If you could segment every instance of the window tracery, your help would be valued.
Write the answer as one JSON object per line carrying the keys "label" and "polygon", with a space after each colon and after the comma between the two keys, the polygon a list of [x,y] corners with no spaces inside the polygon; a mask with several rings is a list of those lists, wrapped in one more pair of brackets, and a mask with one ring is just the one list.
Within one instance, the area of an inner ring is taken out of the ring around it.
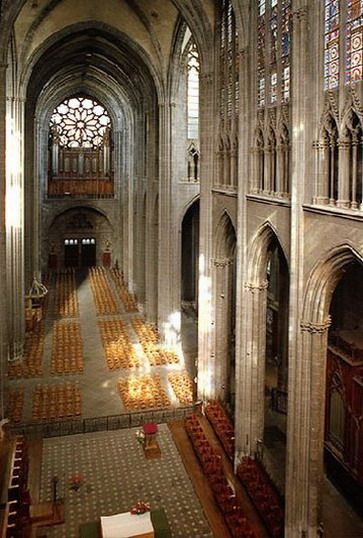
{"label": "window tracery", "polygon": [[290,150],[288,122],[289,111],[288,106],[290,98],[290,59],[291,37],[291,0],[259,0],[257,6],[256,20],[257,32],[257,50],[256,57],[258,126],[255,134],[253,151],[254,157],[253,177],[251,181],[251,192],[268,196],[289,197],[289,168]]}
{"label": "window tracery", "polygon": [[223,187],[232,188],[236,188],[238,181],[238,170],[237,166],[238,158],[238,128],[239,106],[239,63],[238,34],[234,11],[230,0],[221,0],[220,6],[219,47],[218,55],[220,64],[219,69],[220,74],[219,81],[219,105],[220,127],[220,137],[221,141],[217,153],[220,163],[218,176],[216,179],[217,184]]}
{"label": "window tracery", "polygon": [[314,146],[317,151],[318,160],[317,171],[316,193],[313,202],[322,205],[327,205],[335,207],[355,210],[363,208],[363,128],[361,115],[352,106],[347,109],[340,129],[334,114],[328,106],[323,118],[320,139]]}
{"label": "window tracery", "polygon": [[[363,79],[363,4],[362,0],[325,0],[324,7],[324,89],[329,90],[338,88],[341,80],[343,84],[353,84]],[[344,72],[340,78],[340,72],[341,58],[344,62]]]}
{"label": "window tracery", "polygon": [[274,105],[280,103],[288,103],[290,96],[290,51],[291,29],[291,0],[259,0],[257,14],[257,106],[261,108],[267,105]]}
{"label": "window tracery", "polygon": [[188,71],[187,82],[187,121],[188,139],[199,139],[199,73],[200,69],[199,64],[199,57],[197,48],[195,42],[191,39],[189,43],[187,58],[187,67]]}
{"label": "window tracery", "polygon": [[51,118],[50,123],[51,136],[57,138],[61,146],[71,148],[95,148],[99,147],[103,144],[104,138],[111,123],[110,118],[106,109],[96,101],[88,97],[79,96],[67,99],[57,106]]}
{"label": "window tracery", "polygon": [[106,197],[113,196],[113,184],[111,180],[113,175],[111,125],[111,120],[106,108],[93,98],[85,95],[76,95],[66,99],[56,107],[51,117],[49,125],[49,145],[48,196],[57,197],[68,195]]}

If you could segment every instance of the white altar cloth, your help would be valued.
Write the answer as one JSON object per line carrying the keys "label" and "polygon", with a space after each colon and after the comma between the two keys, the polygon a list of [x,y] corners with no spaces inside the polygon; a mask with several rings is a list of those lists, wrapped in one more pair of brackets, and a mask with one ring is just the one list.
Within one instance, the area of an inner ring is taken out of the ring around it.
{"label": "white altar cloth", "polygon": [[154,536],[154,531],[151,520],[150,512],[140,515],[134,515],[127,512],[109,516],[101,516],[101,520],[102,538],[129,538],[145,534],[150,534],[150,536]]}

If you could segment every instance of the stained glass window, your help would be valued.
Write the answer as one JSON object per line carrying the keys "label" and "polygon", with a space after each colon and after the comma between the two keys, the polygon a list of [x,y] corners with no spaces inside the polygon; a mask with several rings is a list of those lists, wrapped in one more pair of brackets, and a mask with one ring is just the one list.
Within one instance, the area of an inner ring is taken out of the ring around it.
{"label": "stained glass window", "polygon": [[188,137],[190,139],[197,139],[199,135],[199,58],[197,49],[194,41],[191,41],[188,52],[188,69],[187,92]]}
{"label": "stained glass window", "polygon": [[325,89],[332,89],[337,87],[339,83],[339,40],[340,0],[325,0],[325,46],[324,69]]}
{"label": "stained glass window", "polygon": [[291,0],[283,0],[281,8],[281,65],[282,73],[281,98],[282,102],[288,102],[290,95],[290,46],[291,32],[290,28],[291,14]]}
{"label": "stained glass window", "polygon": [[75,96],[62,102],[54,111],[50,121],[50,126],[53,139],[57,136],[60,146],[71,148],[97,148],[103,145],[105,132],[111,126],[111,121],[107,111],[102,105],[92,98],[84,96]]}
{"label": "stained glass window", "polygon": [[239,104],[239,80],[238,35],[233,8],[230,0],[223,0],[221,8],[220,46],[220,93],[220,113],[222,117],[226,116],[231,117],[233,113],[238,114]]}
{"label": "stained glass window", "polygon": [[291,29],[291,0],[259,0],[257,14],[257,104],[259,108],[269,104],[275,105],[279,102],[285,103],[289,101],[290,95],[290,51]]}
{"label": "stained glass window", "polygon": [[363,37],[362,33],[363,27],[363,0],[347,0],[346,45],[346,83],[361,81],[362,79],[363,51]]}
{"label": "stained glass window", "polygon": [[258,79],[257,98],[257,103],[259,107],[264,106],[265,104],[265,62],[266,32],[265,11],[266,7],[265,4],[265,0],[259,0],[258,32],[257,43],[257,75]]}

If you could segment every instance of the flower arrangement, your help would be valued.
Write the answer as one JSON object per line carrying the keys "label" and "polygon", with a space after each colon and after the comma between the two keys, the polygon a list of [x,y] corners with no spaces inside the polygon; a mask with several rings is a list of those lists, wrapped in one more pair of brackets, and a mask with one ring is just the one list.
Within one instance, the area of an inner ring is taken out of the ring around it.
{"label": "flower arrangement", "polygon": [[145,442],[145,435],[143,431],[141,430],[137,430],[136,433],[136,438],[139,443],[143,445]]}
{"label": "flower arrangement", "polygon": [[83,475],[79,473],[75,473],[69,478],[70,488],[71,490],[78,491],[85,481],[85,479]]}
{"label": "flower arrangement", "polygon": [[150,504],[140,500],[135,505],[131,507],[130,512],[131,514],[136,515],[140,515],[150,511]]}

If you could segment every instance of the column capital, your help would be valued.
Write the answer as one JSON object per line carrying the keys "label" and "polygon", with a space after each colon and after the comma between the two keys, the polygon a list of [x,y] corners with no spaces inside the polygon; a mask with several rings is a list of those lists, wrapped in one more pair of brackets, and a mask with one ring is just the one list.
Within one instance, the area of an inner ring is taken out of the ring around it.
{"label": "column capital", "polygon": [[211,72],[201,72],[200,75],[200,80],[201,84],[206,85],[208,84],[209,85],[213,83],[213,73]]}
{"label": "column capital", "polygon": [[227,258],[217,258],[211,260],[214,266],[218,268],[223,268],[225,267],[233,264],[233,259]]}
{"label": "column capital", "polygon": [[252,293],[256,292],[263,291],[267,290],[268,286],[268,281],[266,280],[263,281],[258,283],[245,282],[244,284],[244,288],[248,291]]}
{"label": "column capital", "polygon": [[301,332],[308,332],[312,334],[322,334],[328,330],[331,324],[331,317],[329,316],[328,315],[327,319],[322,322],[318,323],[319,322],[312,322],[304,320],[300,320],[300,326]]}
{"label": "column capital", "polygon": [[294,21],[299,22],[305,20],[307,17],[308,10],[307,5],[306,5],[298,8],[292,12],[292,16]]}

